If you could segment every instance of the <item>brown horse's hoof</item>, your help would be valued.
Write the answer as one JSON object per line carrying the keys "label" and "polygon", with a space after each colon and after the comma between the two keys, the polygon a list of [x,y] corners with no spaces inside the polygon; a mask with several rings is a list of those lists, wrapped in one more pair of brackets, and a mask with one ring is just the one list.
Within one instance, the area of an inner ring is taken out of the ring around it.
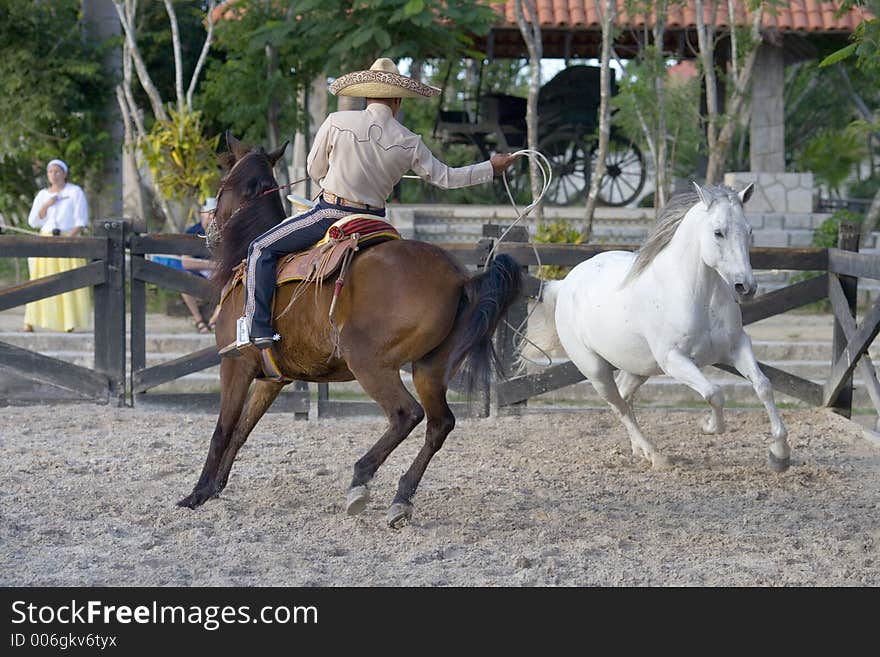
{"label": "brown horse's hoof", "polygon": [[347,515],[352,516],[359,514],[364,510],[370,498],[370,492],[366,485],[352,486],[348,491],[346,503],[346,511]]}
{"label": "brown horse's hoof", "polygon": [[411,521],[413,510],[413,505],[409,503],[394,502],[388,510],[386,518],[389,526],[395,529],[401,528]]}
{"label": "brown horse's hoof", "polygon": [[194,509],[202,505],[209,499],[218,495],[219,491],[215,491],[207,488],[200,488],[193,491],[191,494],[177,502],[177,506]]}

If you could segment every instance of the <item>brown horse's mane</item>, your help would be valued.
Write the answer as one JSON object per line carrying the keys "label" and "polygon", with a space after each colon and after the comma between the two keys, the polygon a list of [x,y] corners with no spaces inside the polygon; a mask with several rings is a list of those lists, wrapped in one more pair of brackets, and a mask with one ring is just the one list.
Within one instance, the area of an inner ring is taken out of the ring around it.
{"label": "brown horse's mane", "polygon": [[247,255],[248,247],[253,240],[286,218],[279,192],[267,193],[278,186],[265,150],[260,146],[250,151],[236,162],[235,156],[230,153],[220,155],[221,163],[229,170],[221,184],[222,208],[225,216],[217,216],[216,221],[221,233],[218,247],[214,254],[215,266],[211,281],[221,288],[229,279],[233,271]]}

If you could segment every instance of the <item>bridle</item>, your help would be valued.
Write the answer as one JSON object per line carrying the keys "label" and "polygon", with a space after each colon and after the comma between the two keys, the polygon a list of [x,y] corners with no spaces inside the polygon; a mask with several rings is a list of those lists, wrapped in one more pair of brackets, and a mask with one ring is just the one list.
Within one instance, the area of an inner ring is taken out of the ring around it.
{"label": "bridle", "polygon": [[[308,180],[308,176],[264,191],[250,199],[245,200],[231,212],[224,225],[243,209],[265,196]],[[218,227],[216,221],[216,209],[205,231],[206,244],[210,251],[221,241],[223,229]],[[219,208],[222,195],[226,188],[236,167],[250,155],[261,155],[269,161],[265,152],[252,151],[235,162],[223,179],[216,196],[217,208]],[[275,168],[270,165],[270,169]]]}

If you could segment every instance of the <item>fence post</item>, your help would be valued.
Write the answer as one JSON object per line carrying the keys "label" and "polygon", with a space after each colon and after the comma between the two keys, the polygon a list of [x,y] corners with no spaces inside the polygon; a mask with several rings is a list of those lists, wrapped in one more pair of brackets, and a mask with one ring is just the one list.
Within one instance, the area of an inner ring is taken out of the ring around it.
{"label": "fence post", "polygon": [[105,282],[95,287],[94,323],[95,369],[109,377],[109,402],[121,406],[125,404],[126,388],[126,305],[125,272],[126,223],[121,220],[106,220],[99,224],[106,237],[105,270]]}
{"label": "fence post", "polygon": [[[841,222],[839,226],[838,249],[858,252],[860,226],[856,223],[848,222]],[[852,411],[853,385],[853,378],[851,374],[846,380],[838,395],[837,399],[832,406],[833,411],[847,418],[851,417]],[[851,316],[855,322],[857,303],[857,278],[848,276],[840,276],[839,280],[848,304]],[[844,330],[835,318],[833,328],[832,365],[836,362],[844,350],[848,342]]]}
{"label": "fence post", "polygon": [[[293,385],[295,391],[304,392],[308,395],[309,393],[309,386],[307,382],[303,381],[295,381]],[[295,420],[309,420],[309,411],[304,412],[295,412],[294,417]]]}
{"label": "fence post", "polygon": [[[130,261],[131,269],[129,278],[131,311],[130,316],[130,338],[131,372],[130,386],[131,392],[131,406],[135,405],[137,396],[134,391],[134,377],[136,373],[146,368],[146,283],[141,279],[134,276],[134,272],[138,269],[135,265],[144,262],[145,256],[141,253],[130,253]],[[133,237],[140,234],[133,231]]]}
{"label": "fence post", "polygon": [[319,418],[327,415],[329,411],[327,411],[329,399],[329,384],[325,383],[317,383],[317,403],[316,414]]}

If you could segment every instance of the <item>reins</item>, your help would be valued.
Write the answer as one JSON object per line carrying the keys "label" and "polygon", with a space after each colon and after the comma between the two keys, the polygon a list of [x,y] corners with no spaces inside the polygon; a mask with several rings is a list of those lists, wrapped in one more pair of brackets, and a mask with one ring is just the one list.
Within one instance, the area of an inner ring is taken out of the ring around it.
{"label": "reins", "polygon": [[[236,209],[232,211],[224,225],[238,213],[243,209],[267,195],[278,192],[282,190],[308,180],[307,176],[282,185],[280,185],[264,191],[252,198],[247,200],[239,205]],[[222,229],[217,227],[216,220],[216,211],[205,230],[205,237],[206,243],[210,249],[212,244],[218,244],[222,237]],[[218,206],[222,195],[236,167],[248,157],[245,156],[235,162],[221,184],[216,196]],[[255,155],[262,153],[253,153]],[[265,157],[265,153],[261,154]]]}

